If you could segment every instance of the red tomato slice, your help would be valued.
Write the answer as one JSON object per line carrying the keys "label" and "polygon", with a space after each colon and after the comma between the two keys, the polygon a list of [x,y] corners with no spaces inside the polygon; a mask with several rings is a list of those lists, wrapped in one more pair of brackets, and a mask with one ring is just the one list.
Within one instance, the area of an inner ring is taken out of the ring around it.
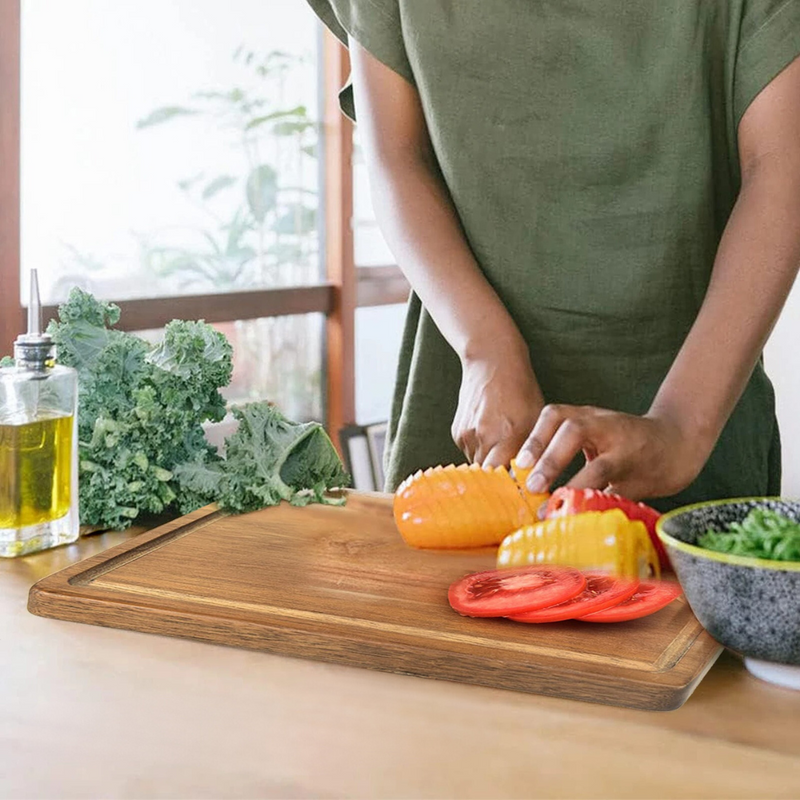
{"label": "red tomato slice", "polygon": [[448,597],[451,607],[462,615],[474,617],[502,617],[561,603],[581,593],[587,583],[585,578],[577,569],[541,565],[509,569],[493,570],[468,575],[451,585],[448,592]]}
{"label": "red tomato slice", "polygon": [[580,617],[580,621],[591,622],[618,622],[632,620],[649,615],[665,607],[682,594],[682,590],[679,584],[669,581],[643,582],[632,596],[616,605],[601,611]]}
{"label": "red tomato slice", "polygon": [[603,610],[618,604],[634,595],[639,585],[639,581],[622,579],[602,573],[584,573],[587,580],[586,586],[580,594],[561,604],[523,613],[511,617],[514,621],[529,623],[541,623],[554,622],[572,619]]}

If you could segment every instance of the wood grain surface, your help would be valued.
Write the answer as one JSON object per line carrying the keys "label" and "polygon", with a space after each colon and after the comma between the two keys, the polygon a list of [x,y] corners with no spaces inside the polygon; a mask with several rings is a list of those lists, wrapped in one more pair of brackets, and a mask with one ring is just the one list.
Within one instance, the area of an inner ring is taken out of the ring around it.
{"label": "wood grain surface", "polygon": [[29,610],[36,614],[87,623],[190,638],[328,662],[641,709],[666,710],[681,706],[719,654],[721,648],[704,632],[683,600],[646,619],[612,625],[588,625],[575,621],[534,627],[501,620],[464,619],[449,609],[446,587],[460,576],[494,565],[494,551],[437,552],[412,550],[402,542],[392,520],[390,497],[351,493],[345,507],[316,506],[300,509],[283,505],[236,518],[206,507],[37,582],[30,591]]}

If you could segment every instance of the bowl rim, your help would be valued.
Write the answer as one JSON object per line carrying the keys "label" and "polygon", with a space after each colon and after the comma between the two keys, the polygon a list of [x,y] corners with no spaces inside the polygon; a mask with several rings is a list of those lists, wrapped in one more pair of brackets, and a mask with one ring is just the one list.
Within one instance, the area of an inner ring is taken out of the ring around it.
{"label": "bowl rim", "polygon": [[689,544],[677,539],[663,531],[663,524],[673,518],[696,509],[716,506],[731,505],[744,502],[755,502],[775,501],[796,503],[800,505],[800,501],[788,499],[778,496],[752,496],[699,502],[674,509],[660,516],[656,523],[656,533],[659,539],[666,545],[695,556],[733,565],[780,571],[800,572],[800,561],[783,561],[736,555],[716,551]]}

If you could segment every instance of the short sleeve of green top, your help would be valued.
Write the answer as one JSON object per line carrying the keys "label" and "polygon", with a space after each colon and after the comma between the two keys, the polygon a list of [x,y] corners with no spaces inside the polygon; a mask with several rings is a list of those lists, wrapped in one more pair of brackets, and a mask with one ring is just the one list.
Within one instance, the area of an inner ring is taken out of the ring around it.
{"label": "short sleeve of green top", "polygon": [[[413,84],[414,77],[407,55],[403,35],[400,5],[398,0],[307,0],[315,12],[336,37],[347,47],[351,37],[378,60]],[[350,84],[343,88],[340,98],[342,109],[351,119],[355,119],[352,88]]]}
{"label": "short sleeve of green top", "polygon": [[[352,40],[417,87],[439,164],[475,258],[527,341],[536,375],[548,402],[594,405],[637,414],[646,412],[697,315],[707,290],[719,243],[740,189],[737,128],[753,98],[800,54],[800,0],[538,0],[308,0],[322,19],[345,44]],[[411,294],[390,422],[386,488],[390,490],[416,469],[465,460],[449,436],[460,387],[460,363],[415,294]],[[653,503],[662,508],[712,498],[780,492],[780,447],[771,382],[759,363],[703,472],[685,492]],[[352,96],[343,92],[344,111],[353,116]]]}

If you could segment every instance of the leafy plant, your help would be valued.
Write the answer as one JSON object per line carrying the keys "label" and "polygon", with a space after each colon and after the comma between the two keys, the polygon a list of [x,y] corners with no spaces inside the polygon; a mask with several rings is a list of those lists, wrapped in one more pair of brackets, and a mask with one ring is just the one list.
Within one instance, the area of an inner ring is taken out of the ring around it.
{"label": "leafy plant", "polygon": [[[225,90],[207,90],[194,93],[185,104],[158,107],[137,123],[140,131],[179,121],[208,124],[230,133],[240,157],[241,170],[237,174],[200,172],[177,182],[181,191],[214,222],[210,227],[196,230],[196,246],[152,244],[148,258],[150,266],[161,276],[179,277],[182,287],[227,289],[307,283],[318,271],[317,192],[302,185],[303,179],[316,164],[317,125],[304,105],[282,107],[279,100],[285,93],[285,83],[303,59],[277,50],[263,57],[241,47],[233,56],[249,76],[242,84],[256,83],[256,89],[244,85]],[[226,211],[220,215],[218,201],[224,197]]]}
{"label": "leafy plant", "polygon": [[174,473],[185,490],[215,498],[221,508],[235,512],[245,512],[276,504],[284,500],[294,505],[306,506],[310,503],[342,503],[340,499],[332,500],[326,496],[327,490],[349,485],[349,479],[324,428],[316,422],[298,424],[290,421],[271,403],[259,402],[232,409],[240,427],[227,440],[225,461],[209,461],[202,453],[192,462],[179,465]]}
{"label": "leafy plant", "polygon": [[233,410],[241,426],[228,440],[225,460],[206,442],[202,423],[222,420],[227,408],[219,390],[231,380],[232,348],[224,336],[203,322],[173,320],[165,329],[163,340],[155,346],[132,334],[115,328],[121,312],[116,305],[101,302],[80,289],[74,289],[48,329],[58,347],[59,361],[78,370],[79,398],[79,491],[81,524],[103,528],[124,529],[143,512],[158,513],[170,510],[186,513],[211,502],[238,513],[287,500],[295,504],[326,502],[325,491],[349,484],[336,451],[319,423],[292,423],[270,404],[262,401]]}
{"label": "leafy plant", "polygon": [[104,303],[76,288],[59,311],[59,320],[50,322],[48,330],[58,348],[59,362],[77,369],[79,389],[78,409],[80,516],[82,524],[117,529],[125,528],[142,512],[160,513],[175,506],[182,511],[190,510],[172,473],[176,465],[202,454],[212,459],[217,455],[205,439],[202,423],[221,420],[225,414],[225,403],[218,389],[229,382],[232,368],[232,349],[226,338],[204,323],[173,321],[166,327],[163,340],[156,348],[135,335],[114,328],[121,314],[117,305]]}
{"label": "leafy plant", "polygon": [[[290,84],[305,66],[305,59],[278,50],[263,56],[240,46],[233,58],[242,68],[241,84],[230,88],[198,91],[181,103],[155,109],[137,123],[142,132],[164,125],[181,125],[185,129],[213,128],[228,134],[240,167],[212,173],[201,168],[176,184],[188,201],[201,210],[208,224],[193,230],[191,246],[172,238],[172,229],[140,238],[143,264],[159,277],[169,278],[185,291],[229,291],[309,284],[320,280],[320,260],[318,227],[316,182],[319,126],[304,105],[285,102]],[[301,317],[284,317],[235,323],[235,345],[239,362],[250,365],[250,396],[278,399],[297,416],[307,418],[319,416],[321,331],[313,322]]]}

